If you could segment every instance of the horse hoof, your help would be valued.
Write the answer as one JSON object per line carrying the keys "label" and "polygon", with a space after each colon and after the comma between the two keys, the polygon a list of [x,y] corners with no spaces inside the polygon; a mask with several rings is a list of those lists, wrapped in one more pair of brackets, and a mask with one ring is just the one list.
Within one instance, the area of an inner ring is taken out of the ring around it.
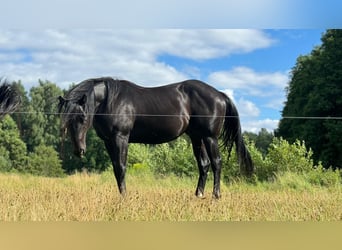
{"label": "horse hoof", "polygon": [[196,195],[197,198],[201,199],[205,199],[205,197],[203,193],[201,192],[197,192]]}
{"label": "horse hoof", "polygon": [[217,200],[221,198],[221,195],[217,193],[213,193],[212,196],[212,198]]}

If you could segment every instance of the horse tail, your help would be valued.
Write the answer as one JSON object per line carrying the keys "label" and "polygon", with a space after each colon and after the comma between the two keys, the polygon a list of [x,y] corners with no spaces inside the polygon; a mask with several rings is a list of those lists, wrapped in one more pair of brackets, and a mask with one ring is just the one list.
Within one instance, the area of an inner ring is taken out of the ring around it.
{"label": "horse tail", "polygon": [[251,176],[254,170],[253,163],[249,152],[246,146],[242,135],[240,121],[238,112],[236,107],[229,97],[224,94],[225,98],[226,106],[226,110],[224,124],[222,133],[222,137],[224,146],[228,149],[228,159],[229,159],[233,145],[235,142],[236,150],[240,167],[240,171],[247,176]]}
{"label": "horse tail", "polygon": [[6,82],[4,82],[0,87],[0,119],[4,117],[7,114],[12,113],[17,109],[21,102],[21,99],[19,94],[15,88]]}

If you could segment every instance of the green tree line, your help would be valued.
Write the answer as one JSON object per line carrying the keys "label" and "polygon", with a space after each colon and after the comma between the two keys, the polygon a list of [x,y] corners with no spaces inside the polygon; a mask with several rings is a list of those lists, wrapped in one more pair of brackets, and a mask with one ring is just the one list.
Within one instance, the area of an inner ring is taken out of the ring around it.
{"label": "green tree line", "polygon": [[342,168],[342,72],[342,30],[334,30],[327,30],[322,36],[322,45],[314,48],[310,54],[299,56],[296,63],[291,72],[291,79],[287,88],[287,100],[282,112],[283,117],[280,122],[279,127],[275,134],[284,138],[291,142],[298,140],[305,140],[307,146],[313,150],[313,157],[316,163],[321,162],[325,167]]}

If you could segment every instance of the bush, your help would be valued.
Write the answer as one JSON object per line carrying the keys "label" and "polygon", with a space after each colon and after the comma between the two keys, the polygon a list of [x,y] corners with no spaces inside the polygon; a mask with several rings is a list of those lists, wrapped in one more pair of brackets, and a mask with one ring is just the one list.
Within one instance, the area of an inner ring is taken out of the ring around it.
{"label": "bush", "polygon": [[308,172],[312,170],[314,166],[312,158],[312,153],[311,149],[307,150],[305,143],[298,140],[292,144],[281,138],[274,138],[268,150],[268,153],[265,158],[265,166],[264,175],[271,179],[276,173],[292,172],[295,173],[303,173]]}
{"label": "bush", "polygon": [[150,167],[151,165],[151,159],[153,156],[151,152],[151,146],[142,144],[138,144],[132,143],[133,144],[129,144],[128,154],[127,165],[128,168],[132,168],[137,164],[143,165],[146,167]]}
{"label": "bush", "polygon": [[130,144],[129,146],[127,164],[127,168],[129,172],[134,174],[137,173],[137,174],[146,173],[150,174],[151,172],[151,160],[153,156],[152,157],[151,150],[151,146],[142,144]]}
{"label": "bush", "polygon": [[187,141],[185,137],[181,137],[176,140],[170,143],[166,143],[158,145],[151,147],[151,168],[154,173],[161,176],[171,174],[171,173],[181,177],[184,176],[194,176],[195,173],[197,173],[197,165],[194,158],[191,144]]}
{"label": "bush", "polygon": [[324,169],[321,165],[320,167],[315,168],[308,172],[304,173],[285,172],[281,173],[275,175],[275,179],[273,183],[277,187],[288,189],[288,188],[298,190],[310,190],[314,186],[330,188],[334,188],[341,184],[341,176],[339,171],[335,171],[331,169]]}
{"label": "bush", "polygon": [[307,179],[305,175],[292,172],[283,172],[275,175],[275,179],[273,183],[277,188],[284,189],[292,189],[300,191],[310,190],[312,186],[310,184]]}
{"label": "bush", "polygon": [[[312,159],[312,151],[307,149],[304,142],[297,141],[292,144],[281,138],[274,138],[268,149],[268,153],[264,156],[257,148],[254,142],[245,138],[245,142],[250,153],[254,164],[255,170],[254,178],[251,178],[249,182],[252,181],[259,183],[271,182],[271,187],[282,188],[288,188],[298,190],[308,190],[314,185],[328,187],[339,185],[341,182],[341,176],[339,171],[328,170],[324,169],[321,165],[315,166]],[[198,174],[197,164],[193,155],[192,146],[186,137],[181,137],[173,142],[152,146],[141,144],[130,144],[127,163],[128,171],[133,174],[141,175],[174,176],[181,177],[185,176],[197,178]],[[228,152],[222,146],[220,151],[222,158],[222,181],[227,182],[234,182],[244,178],[240,175],[240,169],[234,147],[232,151],[230,159],[228,160]]]}
{"label": "bush", "polygon": [[238,178],[240,178],[240,170],[239,166],[238,161],[235,150],[235,145],[232,149],[229,159],[228,158],[228,154],[227,150],[223,147],[220,148],[220,151],[222,160],[222,164],[221,177],[224,182],[230,182]]}
{"label": "bush", "polygon": [[7,149],[2,146],[0,146],[0,171],[3,172],[8,172],[12,170],[12,163],[9,156],[9,151],[8,153]]}
{"label": "bush", "polygon": [[44,176],[49,177],[61,177],[65,174],[62,168],[62,164],[57,153],[52,146],[38,145],[40,146],[35,147],[34,152],[29,154],[28,164],[29,162],[28,172],[32,174]]}
{"label": "bush", "polygon": [[325,169],[323,167],[320,163],[319,166],[313,169],[305,175],[308,181],[308,182],[314,185],[317,185],[327,187],[334,187],[340,184],[341,184],[341,173],[339,170]]}
{"label": "bush", "polygon": [[[244,178],[241,174],[240,167],[238,161],[237,155],[236,154],[235,145],[234,145],[231,152],[229,159],[228,158],[228,151],[222,146],[220,149],[221,156],[222,160],[222,169],[221,173],[222,179],[225,182],[230,182],[235,181],[239,179]],[[251,141],[246,137],[245,138],[246,145],[250,153],[253,160],[254,165],[258,166],[261,164],[260,159],[262,160],[262,156],[255,146],[255,143]]]}
{"label": "bush", "polygon": [[285,140],[281,138],[274,138],[274,139],[263,162],[263,168],[256,168],[257,177],[259,181],[273,181],[283,187],[287,187],[295,189],[302,189],[307,188],[311,185],[315,185],[327,187],[335,186],[341,184],[341,173],[337,170],[335,171],[331,169],[324,169],[320,163],[316,166],[314,165],[312,157],[313,153],[311,149],[307,149],[304,142],[297,141],[292,144],[290,144]]}

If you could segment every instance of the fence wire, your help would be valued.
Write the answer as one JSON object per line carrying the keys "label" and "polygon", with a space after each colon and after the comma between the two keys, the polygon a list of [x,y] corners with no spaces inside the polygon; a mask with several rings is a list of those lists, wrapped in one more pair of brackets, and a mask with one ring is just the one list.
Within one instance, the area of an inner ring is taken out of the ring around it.
{"label": "fence wire", "polygon": [[[228,118],[232,118],[247,117],[245,116],[229,116],[223,115],[225,116],[211,115],[197,115],[175,114],[136,114],[116,113],[91,113],[87,115],[102,116],[130,116],[128,115],[139,117],[191,117],[206,118],[217,117]],[[342,120],[342,117],[330,116],[282,116],[284,117],[280,117],[280,119],[285,119],[316,120]],[[76,115],[81,113],[70,113],[48,112],[38,112],[40,111],[35,112],[29,111],[31,112],[25,111],[17,111],[12,113],[13,114],[23,114],[27,115],[34,114],[53,115],[57,115],[59,116],[63,114],[72,115]]]}

